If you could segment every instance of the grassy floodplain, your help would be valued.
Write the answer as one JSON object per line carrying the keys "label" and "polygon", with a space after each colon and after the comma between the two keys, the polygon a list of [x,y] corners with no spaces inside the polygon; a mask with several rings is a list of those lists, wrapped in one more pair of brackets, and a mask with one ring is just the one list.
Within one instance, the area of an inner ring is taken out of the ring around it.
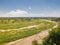
{"label": "grassy floodplain", "polygon": [[[0,45],[4,44],[5,45],[5,43],[6,43],[17,40],[23,38],[36,34],[42,31],[43,30],[45,30],[53,27],[55,24],[51,22],[44,21],[40,19],[0,19],[0,30],[6,30],[11,29],[11,31],[7,31],[3,32],[0,31]],[[28,28],[20,30],[18,30],[18,28],[30,26],[32,26],[33,25],[38,25],[40,26],[33,28],[29,28],[28,30]],[[17,30],[12,30],[15,29]]]}

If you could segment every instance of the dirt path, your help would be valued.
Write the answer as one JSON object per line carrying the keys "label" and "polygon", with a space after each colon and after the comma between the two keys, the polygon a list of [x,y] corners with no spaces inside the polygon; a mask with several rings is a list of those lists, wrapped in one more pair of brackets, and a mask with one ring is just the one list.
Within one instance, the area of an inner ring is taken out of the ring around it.
{"label": "dirt path", "polygon": [[[43,40],[42,39],[49,35],[49,31],[51,31],[51,27],[50,29],[45,30],[41,32],[38,34],[36,34],[32,36],[25,38],[17,40],[13,42],[8,43],[5,45],[32,45],[32,41],[35,40],[39,41],[37,42],[41,44],[42,44]],[[58,25],[57,24],[52,28],[56,28]]]}
{"label": "dirt path", "polygon": [[40,33],[29,37],[22,39],[12,42],[11,42],[6,45],[32,45],[32,41],[36,39],[37,40],[42,43],[43,42],[39,39],[42,39],[46,36],[48,35],[48,31],[46,30],[44,31],[43,31]]}
{"label": "dirt path", "polygon": [[[39,24],[37,25],[28,26],[16,29],[10,29],[4,30],[0,30],[0,32],[5,32],[13,30],[19,30],[29,28],[27,29],[32,28],[39,26]],[[47,20],[43,19],[42,18],[43,21],[52,22],[52,21]],[[53,23],[55,23],[54,21]]]}
{"label": "dirt path", "polygon": [[38,26],[40,25],[31,25],[33,26],[29,26],[16,29],[12,29],[4,30],[0,30],[0,32],[4,32],[14,30],[19,30],[29,28],[27,29],[33,28]]}

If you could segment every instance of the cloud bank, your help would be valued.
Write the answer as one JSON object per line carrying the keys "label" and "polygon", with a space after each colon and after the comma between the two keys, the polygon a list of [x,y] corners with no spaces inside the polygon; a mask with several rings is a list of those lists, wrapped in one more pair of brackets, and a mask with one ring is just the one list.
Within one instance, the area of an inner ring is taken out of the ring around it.
{"label": "cloud bank", "polygon": [[0,13],[0,17],[20,17],[21,15],[21,17],[28,14],[28,12],[23,10],[12,10],[12,11],[4,13],[5,12]]}
{"label": "cloud bank", "polygon": [[60,11],[52,11],[48,12],[50,11],[39,13],[40,14],[34,13],[28,13],[27,11],[23,10],[13,10],[9,12],[7,12],[5,13],[0,11],[0,17],[60,17]]}

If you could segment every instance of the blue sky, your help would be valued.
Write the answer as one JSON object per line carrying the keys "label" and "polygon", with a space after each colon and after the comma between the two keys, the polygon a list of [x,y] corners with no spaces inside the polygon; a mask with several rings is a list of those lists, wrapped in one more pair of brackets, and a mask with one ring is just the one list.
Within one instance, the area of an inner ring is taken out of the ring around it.
{"label": "blue sky", "polygon": [[15,17],[31,17],[29,16],[34,17],[60,17],[60,0],[0,0],[0,17],[3,17],[1,16],[6,17],[10,17],[8,16]]}

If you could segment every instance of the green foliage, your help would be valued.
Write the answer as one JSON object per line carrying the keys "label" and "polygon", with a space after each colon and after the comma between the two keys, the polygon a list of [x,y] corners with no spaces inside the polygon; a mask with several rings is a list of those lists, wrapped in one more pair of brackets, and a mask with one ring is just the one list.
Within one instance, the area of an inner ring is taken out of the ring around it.
{"label": "green foliage", "polygon": [[[29,22],[27,18],[26,20],[20,19],[9,19],[11,20],[7,19],[3,19],[5,20],[0,20],[0,29],[5,29],[3,30],[10,29],[14,29],[21,28],[26,26],[35,25],[39,24],[43,22],[46,24],[49,24],[47,23],[52,24],[46,28],[51,27],[53,27],[51,26],[55,24],[48,22],[41,20],[32,20],[31,18]],[[22,22],[22,20],[23,20],[23,21]]]}
{"label": "green foliage", "polygon": [[27,21],[29,20],[24,20],[22,21],[18,19],[17,20],[13,19],[15,20],[12,19],[10,20],[6,19],[8,20],[0,20],[0,29],[14,29],[23,27],[32,25],[36,24],[34,25],[39,24],[42,22],[39,20],[33,20]]}
{"label": "green foliage", "polygon": [[49,36],[47,36],[49,37],[45,39],[43,43],[43,45],[60,45],[60,28],[57,28],[53,29],[53,31],[51,31]]}
{"label": "green foliage", "polygon": [[32,44],[35,45],[39,45],[37,41],[38,40],[34,40],[33,42],[32,40]]}

